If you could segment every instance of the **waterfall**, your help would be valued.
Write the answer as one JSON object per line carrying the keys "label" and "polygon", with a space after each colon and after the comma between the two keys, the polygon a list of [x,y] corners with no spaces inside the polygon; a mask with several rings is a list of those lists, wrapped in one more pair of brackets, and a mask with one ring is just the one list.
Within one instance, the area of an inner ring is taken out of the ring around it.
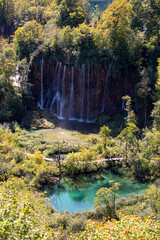
{"label": "waterfall", "polygon": [[108,69],[105,83],[103,97],[102,105],[102,109],[101,112],[104,112],[105,110],[105,103],[107,91],[107,87],[108,83],[109,75],[111,67],[111,64],[110,64]]}
{"label": "waterfall", "polygon": [[122,103],[121,110],[124,110],[125,108],[125,101],[126,100],[122,99]]}
{"label": "waterfall", "polygon": [[[59,116],[60,102],[60,78],[61,62],[57,62],[56,69],[55,68],[55,73],[53,81],[53,85],[52,86],[54,96],[51,103],[50,107],[50,111],[53,115],[54,113],[52,111],[53,106],[56,101],[57,107],[57,114],[54,114],[58,116]],[[58,68],[58,72],[57,74],[57,70]],[[55,84],[55,87],[54,86]],[[55,89],[55,92],[54,90]]]}
{"label": "waterfall", "polygon": [[88,79],[87,94],[87,122],[89,122],[90,116],[89,118],[90,112],[90,66],[88,62]]}
{"label": "waterfall", "polygon": [[[96,100],[94,93],[95,91],[99,94],[98,73],[98,69],[96,77],[94,76],[95,72],[93,66],[88,62],[87,68],[84,63],[79,70],[79,75],[78,71],[73,65],[70,69],[70,75],[69,72],[69,67],[64,64],[63,67],[61,62],[54,63],[53,71],[48,71],[51,69],[44,67],[44,63],[43,58],[40,62],[40,91],[38,105],[42,110],[49,109],[50,113],[57,116],[58,119],[64,119],[73,120],[81,122],[94,123],[96,120],[96,116],[94,111],[91,110],[99,106],[99,97],[96,93]],[[94,92],[92,88],[96,88]],[[96,101],[98,101],[98,103],[93,104]],[[78,96],[75,99],[75,94]],[[98,79],[96,81],[95,77]],[[46,82],[44,82],[46,78]],[[109,76],[109,69],[108,74]]]}
{"label": "waterfall", "polygon": [[[55,88],[55,83],[56,79],[57,71],[59,64],[59,62],[57,62],[54,74],[54,77],[52,81],[52,85],[51,90],[49,88],[49,98],[51,94],[52,99],[52,101],[50,107],[50,113],[52,113],[53,115],[52,108],[55,101],[55,90],[54,92]],[[48,99],[47,107],[48,107],[50,102]],[[54,96],[53,98],[52,96],[53,94]]]}
{"label": "waterfall", "polygon": [[[126,95],[127,89],[126,90],[127,86],[126,87],[127,83],[127,70],[126,73],[124,81],[124,97]],[[122,103],[121,110],[124,110],[126,106],[126,100],[122,99]]]}
{"label": "waterfall", "polygon": [[70,100],[69,115],[69,120],[72,120],[74,116],[73,115],[74,110],[73,112],[74,108],[73,110],[74,107],[74,103],[73,105],[74,101],[74,68],[72,65],[71,70],[72,74],[71,77],[71,81],[70,96]]}
{"label": "waterfall", "polygon": [[[18,71],[18,67],[17,65],[15,72],[15,76],[10,77],[11,82],[12,80],[13,85],[17,87],[21,87],[20,80],[19,82],[20,78],[20,75]],[[27,80],[28,80],[28,79],[27,78]]]}
{"label": "waterfall", "polygon": [[41,63],[41,84],[40,97],[40,102],[39,100],[38,106],[43,110],[44,95],[43,92],[44,91],[43,86],[43,64],[44,62],[42,58]]}
{"label": "waterfall", "polygon": [[96,83],[95,96],[95,102],[96,100],[95,105],[97,110],[98,105],[98,101],[97,97],[98,93],[98,79],[99,81],[98,76],[99,76],[98,67],[96,69]]}
{"label": "waterfall", "polygon": [[58,72],[58,77],[57,82],[58,80],[57,85],[57,94],[56,92],[57,98],[56,97],[57,104],[57,116],[60,116],[60,78],[61,64],[62,64],[60,61]]}
{"label": "waterfall", "polygon": [[85,66],[83,63],[82,68],[82,76],[81,81],[82,85],[81,92],[81,104],[80,117],[80,121],[84,122],[83,121],[83,117],[84,109],[84,103],[85,89]]}
{"label": "waterfall", "polygon": [[30,64],[31,64],[29,60],[27,71],[27,80],[28,82],[28,78],[30,69]]}
{"label": "waterfall", "polygon": [[43,91],[43,63],[44,63],[42,58],[41,63],[41,101],[40,102],[42,110],[43,108],[43,98],[44,100]]}
{"label": "waterfall", "polygon": [[57,69],[59,69],[59,64],[61,63],[57,62],[54,74],[54,76],[52,84],[52,90],[55,90],[56,88],[56,86],[55,82],[58,83],[56,82],[57,74]]}
{"label": "waterfall", "polygon": [[63,73],[62,80],[62,92],[60,102],[60,117],[58,118],[63,119],[64,119],[63,115],[64,115],[63,111],[64,112],[65,98],[65,79],[66,69],[66,65],[64,65]]}
{"label": "waterfall", "polygon": [[[48,100],[47,99],[46,109],[48,109],[49,108],[52,97],[53,93],[54,95],[55,82],[57,71],[59,65],[59,61],[58,63],[57,61],[56,66],[53,79],[52,78],[52,83],[48,90],[47,94]],[[51,113],[51,110],[50,111]]]}

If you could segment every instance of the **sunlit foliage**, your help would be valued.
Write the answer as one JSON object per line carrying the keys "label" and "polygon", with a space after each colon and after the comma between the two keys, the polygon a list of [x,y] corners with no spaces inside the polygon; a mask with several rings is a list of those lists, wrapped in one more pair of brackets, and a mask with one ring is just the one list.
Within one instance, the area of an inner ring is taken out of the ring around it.
{"label": "sunlit foliage", "polygon": [[148,239],[158,240],[160,236],[160,233],[159,228],[160,224],[157,220],[156,222],[153,217],[145,218],[147,219],[143,220],[139,217],[134,215],[130,216],[125,216],[122,214],[119,221],[117,221],[113,219],[99,223],[100,222],[95,222],[91,220],[89,222],[86,228],[86,231],[79,233],[75,235],[71,234],[70,239],[92,239],[107,239],[105,240],[112,239],[116,240],[121,239],[143,239],[150,240]]}
{"label": "sunlit foliage", "polygon": [[0,238],[3,239],[54,239],[54,233],[50,227],[49,229],[50,219],[48,214],[47,216],[47,210],[44,204],[45,199],[32,191],[28,190],[25,184],[25,180],[20,179],[12,178],[5,183],[0,185]]}

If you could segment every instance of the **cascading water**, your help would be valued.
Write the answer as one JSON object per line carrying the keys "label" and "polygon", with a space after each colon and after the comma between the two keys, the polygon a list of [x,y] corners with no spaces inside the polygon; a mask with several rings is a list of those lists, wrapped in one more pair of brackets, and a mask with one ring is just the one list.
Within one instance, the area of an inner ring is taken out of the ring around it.
{"label": "cascading water", "polygon": [[82,68],[82,77],[81,81],[82,85],[81,90],[81,106],[80,113],[80,117],[79,121],[83,121],[82,122],[84,121],[83,117],[84,111],[84,101],[85,87],[85,66],[83,63]]}
{"label": "cascading water", "polygon": [[60,103],[60,117],[58,118],[63,119],[64,119],[64,115],[63,117],[64,112],[65,98],[65,81],[66,69],[66,65],[64,65],[63,73],[62,82],[62,93]]}
{"label": "cascading water", "polygon": [[43,85],[43,66],[44,62],[42,58],[41,63],[41,88],[40,93],[41,91],[40,96],[40,101],[38,102],[38,106],[43,110],[44,97],[43,90],[44,92]]}
{"label": "cascading water", "polygon": [[50,103],[51,103],[51,99],[53,98],[53,95],[55,95],[55,89],[56,91],[55,87],[55,83],[57,71],[59,65],[59,61],[58,63],[57,61],[56,66],[54,73],[54,77],[53,77],[51,86],[49,88],[46,97],[47,95],[47,100],[46,109],[48,109],[50,105],[50,113],[52,111]]}
{"label": "cascading water", "polygon": [[56,99],[56,95],[57,83],[56,78],[57,80],[57,69],[59,69],[59,62],[57,62],[55,70],[54,77],[52,83],[51,91],[49,95],[51,95],[52,100],[51,103],[51,105],[50,102],[51,101],[48,101],[47,106],[48,107],[49,107],[49,103],[50,105],[50,106],[49,110],[50,108],[50,113],[55,114],[52,112],[52,108]]}
{"label": "cascading water", "polygon": [[99,74],[98,70],[98,66],[97,65],[96,72],[96,83],[95,90],[96,88],[95,94],[96,104],[96,108],[97,110],[98,102],[97,98],[96,95],[97,97],[98,88]]}
{"label": "cascading water", "polygon": [[70,100],[69,115],[69,120],[73,120],[74,118],[73,113],[74,115],[74,104],[73,106],[74,100],[74,68],[72,65],[71,70],[72,73],[71,77],[71,81],[70,96]]}
{"label": "cascading water", "polygon": [[88,62],[88,79],[87,94],[87,122],[89,122],[90,118],[90,66]]}
{"label": "cascading water", "polygon": [[28,78],[30,70],[30,62],[28,63],[27,74],[27,80],[28,82]]}
{"label": "cascading water", "polygon": [[126,109],[125,108],[125,100],[123,98],[122,103],[121,111],[122,110]]}
{"label": "cascading water", "polygon": [[[60,77],[61,65],[61,61],[56,67],[55,77],[54,80],[53,85],[53,89],[55,89],[54,94],[50,107],[50,112],[55,115],[57,115],[57,117],[59,117],[60,111]],[[55,103],[57,106],[57,113],[54,113],[52,110],[52,109],[54,105]],[[57,70],[58,68],[58,72],[57,74]],[[55,83],[55,88],[54,86]]]}
{"label": "cascading water", "polygon": [[105,111],[106,101],[107,88],[109,77],[111,67],[111,63],[108,69],[105,83],[103,97],[102,108],[101,112],[104,112]]}
{"label": "cascading water", "polygon": [[[109,67],[107,72],[106,79],[104,79],[104,74],[101,75],[100,69],[89,62],[87,68],[84,63],[79,69],[72,66],[64,65],[60,62],[54,63],[54,66],[49,65],[44,67],[43,58],[40,63],[41,65],[40,95],[38,105],[42,109],[49,110],[51,114],[56,115],[58,119],[62,119],[75,120],[81,122],[94,123],[98,115],[101,111],[105,111],[106,107],[106,94],[108,94],[107,87],[107,83],[109,78],[111,65]],[[103,81],[102,81],[100,77],[103,77]],[[48,69],[46,74],[45,71],[46,69]],[[103,87],[104,80],[105,82]]]}
{"label": "cascading water", "polygon": [[15,76],[10,77],[10,79],[13,83],[13,85],[17,87],[21,87],[19,80],[20,80],[20,75],[18,71],[18,66],[16,67]]}
{"label": "cascading water", "polygon": [[60,116],[60,75],[61,67],[62,63],[60,61],[58,72],[58,78],[57,91],[56,96],[57,94],[56,102],[57,100],[57,116]]}

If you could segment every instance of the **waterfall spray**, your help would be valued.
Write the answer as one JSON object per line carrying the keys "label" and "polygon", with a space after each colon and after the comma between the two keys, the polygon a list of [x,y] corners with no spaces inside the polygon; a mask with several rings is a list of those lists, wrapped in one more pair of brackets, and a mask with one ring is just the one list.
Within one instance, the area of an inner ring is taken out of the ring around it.
{"label": "waterfall spray", "polygon": [[102,108],[101,112],[104,112],[105,110],[106,103],[105,99],[106,101],[107,88],[109,77],[111,66],[111,64],[110,64],[108,69],[105,83],[103,97]]}
{"label": "waterfall spray", "polygon": [[64,119],[63,114],[64,116],[64,112],[65,98],[65,79],[66,69],[66,65],[64,65],[63,73],[62,80],[62,90],[60,102],[60,117],[58,118],[63,119]]}
{"label": "waterfall spray", "polygon": [[61,115],[60,114],[60,75],[61,67],[62,63],[60,61],[58,72],[58,74],[57,79],[58,77],[57,82],[58,80],[57,85],[57,90],[56,94],[57,98],[56,96],[57,108],[57,116]]}
{"label": "waterfall spray", "polygon": [[[60,63],[58,62],[57,62],[55,71],[54,76],[53,83],[52,81],[52,86],[51,95],[50,93],[52,100],[50,107],[50,111],[53,115],[54,113],[52,111],[53,106],[57,98],[57,92],[58,86],[57,81],[57,77],[58,73],[57,75],[57,69],[59,73],[59,67]],[[49,105],[49,102],[48,103]]]}
{"label": "waterfall spray", "polygon": [[72,120],[74,116],[73,117],[74,108],[73,110],[74,106],[74,68],[72,65],[71,70],[72,74],[71,77],[71,81],[70,96],[70,100],[69,115],[69,120]]}
{"label": "waterfall spray", "polygon": [[81,108],[80,117],[80,121],[84,122],[83,121],[83,117],[84,109],[84,101],[85,87],[85,66],[83,63],[82,68],[82,77],[81,82],[82,80],[81,96]]}
{"label": "waterfall spray", "polygon": [[40,97],[40,102],[39,100],[38,105],[42,110],[43,108],[43,102],[44,98],[43,91],[43,64],[44,62],[42,58],[41,63],[41,84]]}

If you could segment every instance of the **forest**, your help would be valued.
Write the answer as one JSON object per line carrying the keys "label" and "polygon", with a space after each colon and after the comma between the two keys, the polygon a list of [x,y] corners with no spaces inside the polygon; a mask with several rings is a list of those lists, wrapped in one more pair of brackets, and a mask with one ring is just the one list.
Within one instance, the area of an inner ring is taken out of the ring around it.
{"label": "forest", "polygon": [[[0,0],[0,239],[4,240],[41,239],[146,239],[160,239],[160,0],[128,0],[98,1],[76,0]],[[64,194],[64,211],[57,207],[58,201],[61,203]],[[71,211],[68,207],[68,195],[71,199]],[[72,210],[79,205],[85,208]]]}

